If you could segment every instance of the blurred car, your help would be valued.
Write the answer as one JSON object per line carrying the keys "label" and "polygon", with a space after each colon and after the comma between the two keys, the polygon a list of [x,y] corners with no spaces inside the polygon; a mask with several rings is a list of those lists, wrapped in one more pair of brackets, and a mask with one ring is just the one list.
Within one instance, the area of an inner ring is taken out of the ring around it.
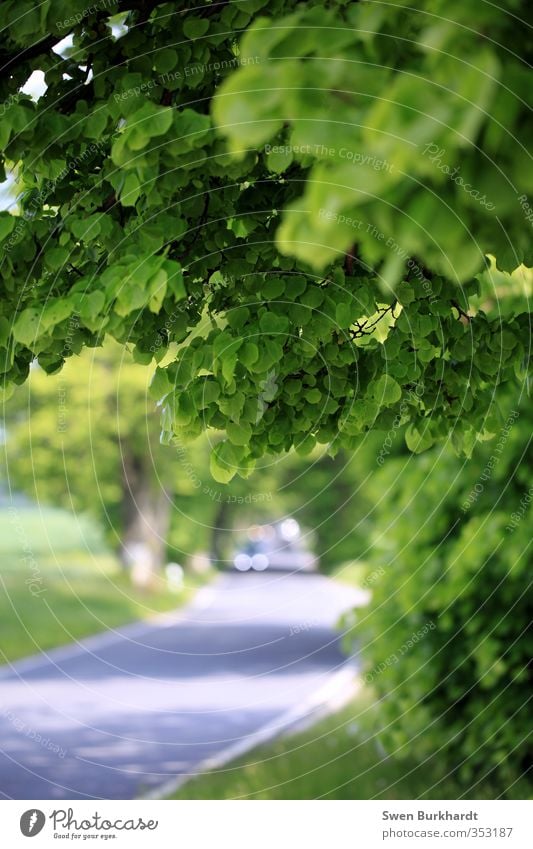
{"label": "blurred car", "polygon": [[236,570],[241,572],[254,571],[261,572],[267,569],[312,572],[318,568],[318,560],[316,556],[304,547],[300,540],[300,529],[298,523],[292,519],[286,519],[279,523],[263,527],[255,527],[249,530],[249,539],[236,553],[233,559],[233,565]]}

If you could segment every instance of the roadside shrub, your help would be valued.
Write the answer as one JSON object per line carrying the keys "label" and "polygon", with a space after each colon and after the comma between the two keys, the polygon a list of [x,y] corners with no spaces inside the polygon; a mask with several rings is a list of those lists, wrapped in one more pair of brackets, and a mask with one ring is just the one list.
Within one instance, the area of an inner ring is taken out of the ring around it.
{"label": "roadside shrub", "polygon": [[530,408],[508,405],[495,440],[479,445],[469,462],[461,462],[448,450],[433,451],[418,457],[395,457],[374,474],[370,485],[375,502],[373,551],[368,570],[383,566],[384,574],[373,586],[372,606],[354,630],[365,660],[364,675],[381,700],[383,723],[382,742],[391,754],[424,758],[436,754],[468,787],[488,778],[499,796],[532,766],[529,732],[533,649],[531,579],[528,564],[531,536],[528,514],[533,494],[530,476],[532,417]]}

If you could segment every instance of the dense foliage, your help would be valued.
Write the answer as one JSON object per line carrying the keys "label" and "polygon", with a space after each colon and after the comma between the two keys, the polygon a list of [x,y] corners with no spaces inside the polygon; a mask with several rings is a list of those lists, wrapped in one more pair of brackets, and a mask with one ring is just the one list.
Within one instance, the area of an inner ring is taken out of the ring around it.
{"label": "dense foliage", "polygon": [[[526,145],[532,128],[526,64],[529,49],[526,27],[516,24],[526,5],[516,0],[502,8],[486,3],[432,0],[381,5],[334,0],[329,4],[250,0],[182,5],[151,0],[7,0],[2,5],[3,38],[1,54],[2,166],[16,178],[17,208],[0,213],[2,252],[0,348],[4,396],[25,379],[35,356],[48,373],[60,368],[65,358],[110,336],[131,348],[139,363],[160,362],[170,348],[175,359],[156,372],[152,392],[163,404],[164,440],[195,436],[210,427],[226,435],[215,447],[210,470],[220,482],[251,473],[258,457],[294,447],[305,455],[317,443],[351,449],[359,433],[388,428],[400,415],[410,450],[420,452],[451,433],[456,449],[469,453],[476,441],[498,429],[492,401],[496,384],[524,378],[529,364],[529,313],[488,317],[481,309],[470,315],[479,272],[490,252],[507,271],[530,261],[531,212],[527,198],[533,186]],[[43,71],[46,89],[36,102],[21,90],[34,71]]]}
{"label": "dense foliage", "polygon": [[516,398],[506,398],[503,423],[494,441],[476,449],[471,462],[463,463],[448,450],[432,450],[414,462],[412,457],[391,457],[371,479],[367,495],[375,501],[370,573],[379,566],[380,574],[372,583],[373,600],[370,612],[361,617],[354,631],[366,661],[365,679],[379,696],[383,727],[381,738],[389,754],[420,759],[434,755],[453,772],[457,770],[464,785],[472,788],[489,776],[494,788],[513,797],[513,782],[529,773],[532,763],[530,724],[532,633],[529,625],[533,615],[530,572],[531,550],[530,510],[533,494],[530,477],[532,420],[531,409]]}

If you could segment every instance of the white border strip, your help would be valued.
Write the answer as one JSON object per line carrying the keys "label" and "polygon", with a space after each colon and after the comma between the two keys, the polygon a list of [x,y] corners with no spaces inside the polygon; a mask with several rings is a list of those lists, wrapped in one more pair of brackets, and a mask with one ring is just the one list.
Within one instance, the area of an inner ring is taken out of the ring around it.
{"label": "white border strip", "polygon": [[156,800],[170,796],[186,783],[202,774],[222,767],[260,745],[276,738],[294,726],[295,733],[327,715],[341,708],[361,688],[360,680],[356,678],[357,667],[349,660],[336,672],[329,676],[329,680],[297,706],[288,710],[256,731],[222,750],[221,752],[200,762],[193,773],[189,773],[174,777],[140,798],[146,800]]}

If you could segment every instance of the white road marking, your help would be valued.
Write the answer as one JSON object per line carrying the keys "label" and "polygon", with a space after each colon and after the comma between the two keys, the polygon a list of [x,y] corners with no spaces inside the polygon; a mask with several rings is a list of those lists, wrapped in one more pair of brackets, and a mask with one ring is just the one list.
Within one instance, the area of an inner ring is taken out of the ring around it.
{"label": "white road marking", "polygon": [[352,662],[346,662],[338,671],[332,674],[327,682],[299,705],[284,712],[277,718],[251,734],[225,748],[219,753],[200,762],[193,773],[174,777],[140,798],[145,799],[161,799],[171,795],[187,782],[200,775],[222,767],[251,750],[278,737],[293,726],[298,726],[301,721],[308,720],[311,725],[313,711],[319,709],[318,719],[339,708],[360,689],[360,681],[356,678],[357,668]]}

